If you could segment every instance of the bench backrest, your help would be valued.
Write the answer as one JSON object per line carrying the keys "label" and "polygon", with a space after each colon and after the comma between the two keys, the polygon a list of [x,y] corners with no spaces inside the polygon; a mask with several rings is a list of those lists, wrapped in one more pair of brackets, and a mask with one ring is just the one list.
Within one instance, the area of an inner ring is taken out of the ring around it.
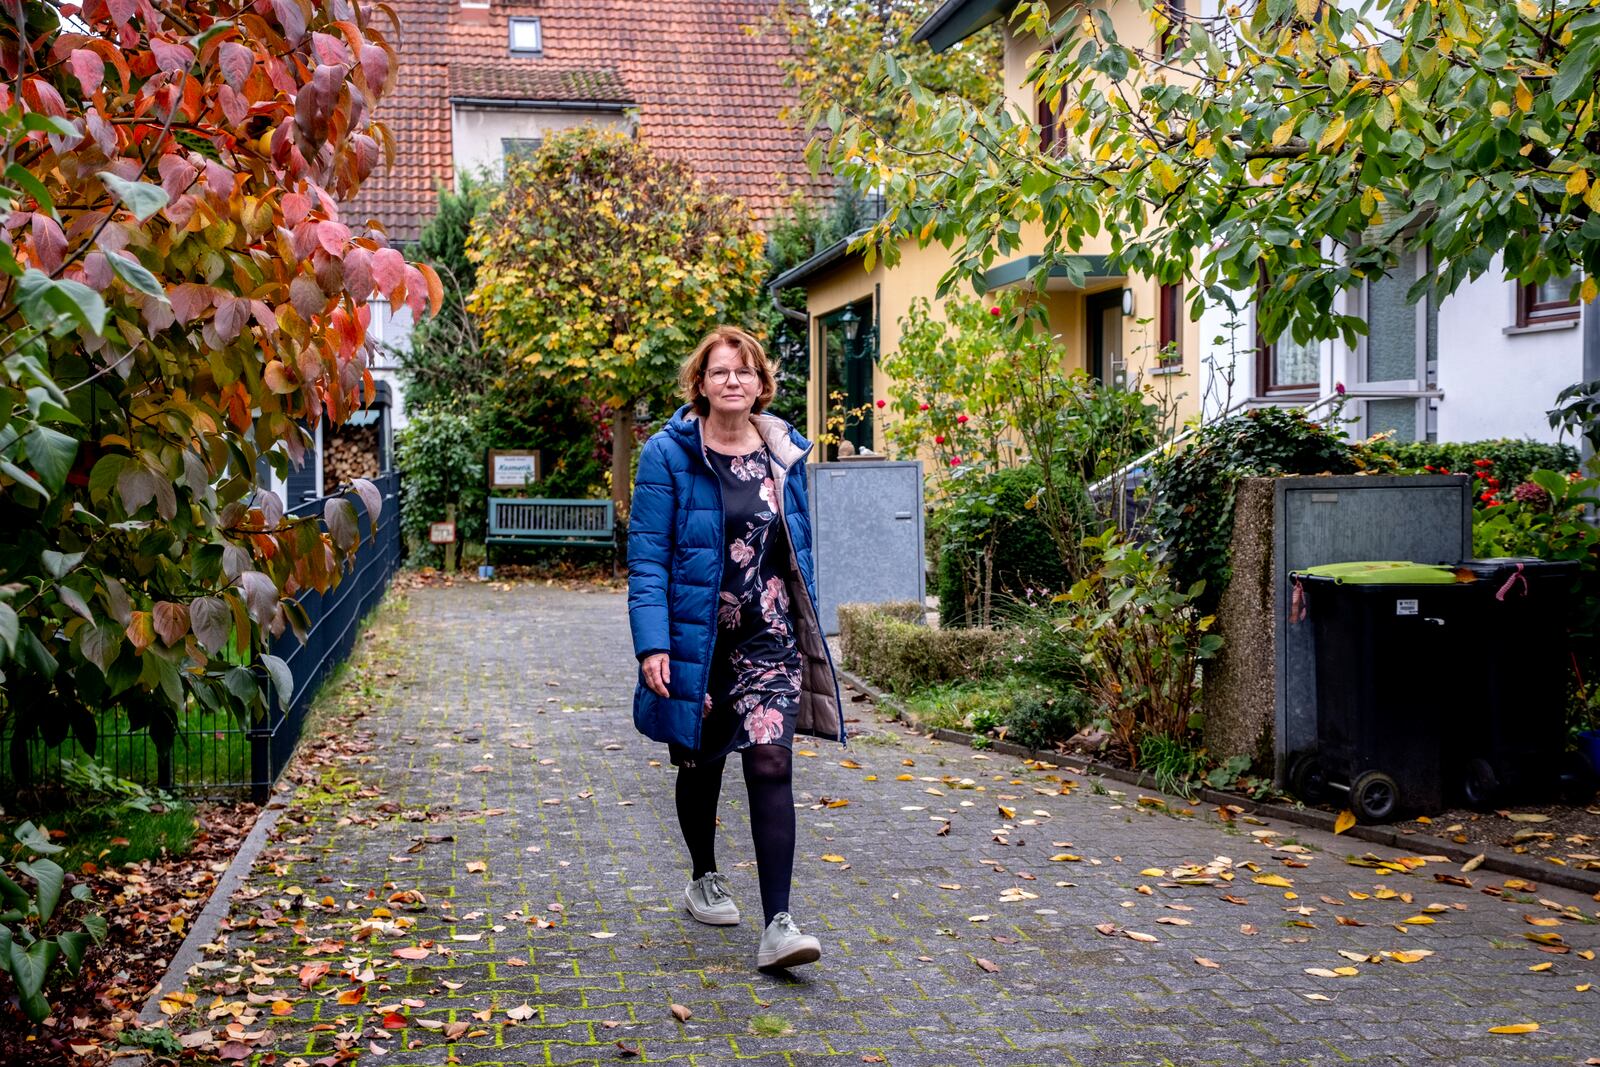
{"label": "bench backrest", "polygon": [[588,500],[533,498],[491,498],[489,502],[489,534],[555,538],[586,537],[603,539],[612,537],[614,526],[613,503],[609,500]]}

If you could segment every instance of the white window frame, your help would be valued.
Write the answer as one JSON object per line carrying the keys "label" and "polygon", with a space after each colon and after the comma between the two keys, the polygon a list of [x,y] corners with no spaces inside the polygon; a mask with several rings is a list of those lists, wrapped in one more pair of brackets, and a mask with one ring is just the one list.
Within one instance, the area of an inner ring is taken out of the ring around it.
{"label": "white window frame", "polygon": [[[543,47],[542,23],[539,17],[519,17],[508,18],[508,47],[512,55],[542,55]],[[535,40],[533,46],[517,46],[517,31],[521,27],[531,27]]]}
{"label": "white window frame", "polygon": [[[1419,440],[1427,441],[1436,433],[1437,401],[1442,395],[1430,382],[1436,374],[1436,352],[1434,366],[1430,368],[1427,338],[1427,320],[1430,303],[1437,298],[1430,295],[1412,305],[1415,335],[1413,376],[1406,378],[1372,380],[1365,378],[1370,352],[1370,289],[1374,279],[1366,278],[1354,295],[1359,316],[1368,323],[1368,333],[1362,336],[1353,352],[1354,362],[1352,381],[1346,382],[1346,395],[1359,402],[1359,430],[1362,437],[1375,432],[1368,418],[1368,402],[1375,400],[1393,400],[1414,399],[1416,406],[1415,423]],[[1431,252],[1425,248],[1417,250],[1418,263],[1415,277],[1407,287],[1431,267]],[[1389,281],[1393,276],[1385,275],[1382,280]]]}

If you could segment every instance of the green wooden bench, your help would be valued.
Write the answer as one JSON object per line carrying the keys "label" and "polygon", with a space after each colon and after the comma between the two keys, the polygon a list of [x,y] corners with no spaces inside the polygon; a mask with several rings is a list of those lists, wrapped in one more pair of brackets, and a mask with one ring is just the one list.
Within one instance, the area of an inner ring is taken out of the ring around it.
{"label": "green wooden bench", "polygon": [[542,498],[490,498],[487,533],[485,538],[486,558],[493,545],[549,545],[610,547],[612,554],[612,572],[615,577],[617,566],[617,546],[613,503],[609,500],[554,499]]}

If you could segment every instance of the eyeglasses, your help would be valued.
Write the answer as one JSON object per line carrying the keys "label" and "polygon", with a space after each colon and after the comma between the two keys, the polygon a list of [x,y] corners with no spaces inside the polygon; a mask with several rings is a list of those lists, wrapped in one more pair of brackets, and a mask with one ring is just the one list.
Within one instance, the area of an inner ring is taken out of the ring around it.
{"label": "eyeglasses", "polygon": [[759,376],[756,370],[746,367],[742,367],[737,369],[719,368],[706,372],[706,377],[708,381],[719,386],[727,384],[731,377],[736,376],[741,384],[748,385],[757,381]]}

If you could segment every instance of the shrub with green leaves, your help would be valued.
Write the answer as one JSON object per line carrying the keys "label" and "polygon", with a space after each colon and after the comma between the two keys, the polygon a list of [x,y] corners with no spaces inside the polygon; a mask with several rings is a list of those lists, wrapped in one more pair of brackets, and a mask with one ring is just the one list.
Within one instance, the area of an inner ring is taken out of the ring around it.
{"label": "shrub with green leaves", "polygon": [[408,425],[397,436],[397,466],[402,477],[401,526],[414,557],[435,565],[440,559],[440,547],[428,543],[428,524],[445,520],[448,505],[455,505],[459,541],[482,540],[487,506],[485,455],[481,434],[470,415],[431,407],[414,413]]}
{"label": "shrub with green leaves", "polygon": [[1245,476],[1349,474],[1365,469],[1393,469],[1393,461],[1345,438],[1338,428],[1339,412],[1331,412],[1326,421],[1313,420],[1297,408],[1262,407],[1204,425],[1187,446],[1162,456],[1151,467],[1153,503],[1147,520],[1165,546],[1173,583],[1184,589],[1203,581],[1198,603],[1205,612],[1214,610],[1231,576],[1229,561],[1235,487]]}
{"label": "shrub with green leaves", "polygon": [[1023,692],[1000,717],[1004,740],[1032,749],[1049,749],[1059,742],[1065,742],[1093,721],[1097,708],[1087,695],[1075,689],[1051,691],[1034,689]]}
{"label": "shrub with green leaves", "polygon": [[1141,758],[1141,746],[1149,736],[1183,741],[1188,736],[1199,707],[1201,663],[1217,654],[1223,639],[1210,631],[1214,619],[1196,608],[1203,587],[1199,582],[1182,589],[1148,546],[1122,539],[1114,530],[1085,542],[1100,557],[1100,565],[1061,598],[1071,610],[1065,621],[1081,637],[1090,694],[1105,708],[1114,738],[1136,759]]}
{"label": "shrub with green leaves", "polygon": [[[78,974],[90,944],[103,942],[109,930],[105,918],[88,910],[91,891],[81,882],[66,892],[66,875],[62,867],[48,856],[62,852],[62,847],[51,842],[47,830],[25,821],[15,832],[16,842],[9,857],[0,857],[0,972],[8,974],[15,985],[23,1012],[36,1024],[50,1015],[50,1005],[43,995],[58,960],[70,976]],[[64,890],[69,898],[62,902]]]}
{"label": "shrub with green leaves", "polygon": [[1371,446],[1374,453],[1393,458],[1402,472],[1472,474],[1477,470],[1476,461],[1489,460],[1489,469],[1506,490],[1527,481],[1534,470],[1543,469],[1565,473],[1579,469],[1578,451],[1570,445],[1513,439],[1497,439],[1472,442],[1408,442],[1378,441]]}
{"label": "shrub with green leaves", "polygon": [[[1061,558],[1047,522],[1037,505],[1041,482],[1039,467],[1028,464],[989,473],[975,472],[951,481],[949,495],[936,514],[938,530],[937,583],[941,625],[957,627],[987,625],[996,620],[999,608],[1034,591],[1062,591],[1074,580]],[[1079,537],[1091,530],[1092,513],[1082,482],[1071,477]]]}

